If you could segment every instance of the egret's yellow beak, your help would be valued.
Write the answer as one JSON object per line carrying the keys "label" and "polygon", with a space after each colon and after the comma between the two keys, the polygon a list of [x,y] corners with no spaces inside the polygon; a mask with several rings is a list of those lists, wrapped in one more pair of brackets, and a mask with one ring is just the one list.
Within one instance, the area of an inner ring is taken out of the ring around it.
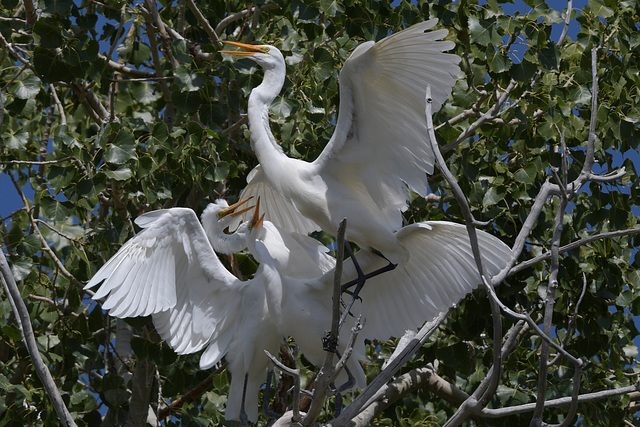
{"label": "egret's yellow beak", "polygon": [[220,53],[224,53],[229,54],[240,56],[251,56],[257,53],[268,53],[268,47],[263,46],[259,46],[242,43],[230,41],[223,41],[223,43],[228,44],[239,47],[247,51],[233,51],[221,50]]}
{"label": "egret's yellow beak", "polygon": [[263,213],[260,217],[259,210],[260,202],[260,198],[258,198],[258,200],[255,206],[255,209],[254,214],[249,226],[249,229],[252,230],[261,226],[263,222],[265,214]]}
{"label": "egret's yellow beak", "polygon": [[253,196],[248,198],[240,201],[220,211],[217,215],[219,220],[229,215],[234,217],[242,214],[256,207],[257,206],[252,206],[244,208],[240,210],[236,211],[236,209],[248,202]]}

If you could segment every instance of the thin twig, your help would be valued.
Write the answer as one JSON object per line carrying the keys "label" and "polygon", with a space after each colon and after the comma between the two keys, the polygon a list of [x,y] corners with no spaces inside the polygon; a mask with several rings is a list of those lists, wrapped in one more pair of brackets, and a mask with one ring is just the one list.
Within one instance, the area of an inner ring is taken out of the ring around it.
{"label": "thin twig", "polygon": [[[227,26],[232,22],[242,19],[247,16],[252,12],[252,8],[248,8],[248,9],[229,15],[220,21],[216,27],[214,33],[215,31],[216,36],[222,33]],[[276,9],[280,8],[280,6],[274,3],[270,3],[261,6],[261,10],[264,11]],[[218,39],[211,41],[220,41]]]}
{"label": "thin twig", "polygon": [[283,372],[294,378],[293,400],[292,407],[293,414],[292,419],[293,422],[299,422],[301,419],[300,410],[299,412],[300,392],[301,385],[300,382],[300,369],[293,369],[288,367],[283,364],[268,351],[264,350],[267,356],[276,367],[277,367]]}
{"label": "thin twig", "polygon": [[66,161],[73,160],[73,156],[69,156],[59,159],[52,160],[46,161],[36,161],[18,160],[0,161],[0,164],[19,165],[47,165],[61,163]]}
{"label": "thin twig", "polygon": [[[640,228],[634,228],[636,229],[620,230],[601,233],[581,239],[558,248],[560,253],[564,253],[588,244],[595,241],[630,235],[640,234]],[[512,267],[508,274],[510,276],[550,258],[552,252],[547,252],[543,254],[522,262]]]}
{"label": "thin twig", "polygon": [[563,29],[561,34],[556,45],[561,46],[564,42],[568,32],[571,20],[572,6],[572,0],[568,0],[567,3],[567,9],[565,17]]}

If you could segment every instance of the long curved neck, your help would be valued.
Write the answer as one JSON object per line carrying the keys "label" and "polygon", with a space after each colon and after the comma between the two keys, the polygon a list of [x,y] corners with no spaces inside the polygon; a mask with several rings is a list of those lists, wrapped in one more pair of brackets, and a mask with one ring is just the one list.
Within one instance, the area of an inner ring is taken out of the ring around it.
{"label": "long curved neck", "polygon": [[284,67],[284,63],[283,66],[265,70],[263,82],[257,87],[253,89],[249,97],[248,108],[248,116],[251,135],[251,146],[261,164],[268,176],[271,175],[270,171],[281,171],[282,163],[289,159],[288,158],[277,143],[270,129],[269,122],[269,107],[282,88],[285,76]]}
{"label": "long curved neck", "polygon": [[275,320],[281,319],[283,296],[283,278],[276,261],[271,253],[270,249],[277,250],[275,247],[270,247],[270,243],[263,240],[268,238],[268,230],[264,230],[261,237],[258,238],[254,235],[250,235],[248,239],[247,244],[249,251],[260,264],[259,269],[254,277],[261,276],[266,290],[266,299],[267,305]]}

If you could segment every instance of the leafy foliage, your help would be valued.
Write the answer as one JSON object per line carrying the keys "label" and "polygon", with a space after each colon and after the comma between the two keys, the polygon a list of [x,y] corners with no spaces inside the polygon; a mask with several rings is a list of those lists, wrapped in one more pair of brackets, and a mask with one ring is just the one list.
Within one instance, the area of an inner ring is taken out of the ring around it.
{"label": "leafy foliage", "polygon": [[[16,0],[0,4],[1,65],[0,74],[4,116],[0,132],[0,171],[13,180],[17,191],[33,195],[2,221],[3,245],[28,307],[40,350],[77,425],[124,424],[135,408],[131,397],[144,360],[151,364],[146,404],[165,414],[164,425],[218,425],[223,423],[228,379],[225,372],[212,376],[198,370],[198,355],[179,357],[156,337],[148,318],[115,324],[81,287],[135,230],[132,220],[143,212],[163,207],[188,206],[200,213],[209,201],[219,197],[236,200],[256,159],[250,149],[245,115],[247,95],[261,80],[261,74],[251,61],[224,58],[192,7],[179,7],[190,2],[141,2],[107,0],[102,2],[43,1],[38,17],[27,17]],[[586,156],[592,98],[591,49],[597,47],[596,173],[603,175],[625,166],[624,179],[614,182],[589,182],[570,200],[563,222],[560,246],[610,231],[638,229],[640,104],[640,8],[637,1],[594,0],[568,17],[578,32],[559,43],[566,11],[553,10],[545,0],[525,1],[525,12],[504,13],[510,2],[388,2],[278,0],[247,10],[243,1],[198,2],[197,7],[222,38],[275,44],[286,55],[288,75],[283,92],[272,107],[272,131],[287,155],[309,160],[316,157],[330,138],[339,102],[337,71],[358,42],[380,39],[411,24],[436,16],[456,45],[463,72],[448,103],[434,118],[447,163],[466,194],[475,219],[490,222],[485,228],[513,246],[546,179],[557,183],[562,164],[562,142],[567,146],[569,182],[579,175]],[[587,363],[580,378],[581,394],[633,385],[639,380],[636,316],[640,315],[639,236],[628,234],[577,246],[561,253],[552,338]],[[494,343],[489,305],[483,290],[464,300],[437,333],[403,369],[403,373],[438,360],[440,377],[471,394],[491,368]],[[58,420],[29,359],[7,298],[0,299],[0,386],[0,423],[8,425],[54,425]],[[528,331],[505,361],[499,387],[488,402],[491,409],[534,402],[538,386],[540,338]],[[457,409],[451,401],[426,388],[398,400],[377,416],[382,425],[443,424]],[[541,261],[512,275],[496,291],[508,307],[539,316],[548,290],[549,262]],[[441,173],[428,178],[435,197],[414,200],[406,214],[408,223],[428,219],[462,221],[460,209]],[[629,395],[580,404],[578,425],[619,425],[636,417]],[[520,262],[550,251],[558,197],[548,199],[528,237]],[[574,367],[561,357],[549,368],[547,399],[571,395]],[[394,343],[371,343],[368,379],[378,374]],[[204,383],[206,387],[170,415],[157,401],[173,402]],[[524,413],[491,420],[490,425],[527,424],[532,414]],[[236,271],[251,275],[256,266],[248,256],[238,255]],[[562,422],[567,407],[545,410],[547,422]],[[494,105],[500,108],[489,121],[481,119]],[[509,87],[506,103],[496,103]],[[515,323],[505,316],[505,330]],[[135,335],[127,345],[126,330]]]}

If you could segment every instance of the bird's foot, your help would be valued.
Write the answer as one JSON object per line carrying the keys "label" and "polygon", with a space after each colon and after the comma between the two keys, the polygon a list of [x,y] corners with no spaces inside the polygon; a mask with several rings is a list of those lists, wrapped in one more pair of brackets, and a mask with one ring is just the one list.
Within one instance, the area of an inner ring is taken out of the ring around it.
{"label": "bird's foot", "polygon": [[336,348],[337,348],[338,339],[337,336],[335,336],[329,331],[328,330],[322,338],[323,348],[324,351],[335,353],[337,352]]}

